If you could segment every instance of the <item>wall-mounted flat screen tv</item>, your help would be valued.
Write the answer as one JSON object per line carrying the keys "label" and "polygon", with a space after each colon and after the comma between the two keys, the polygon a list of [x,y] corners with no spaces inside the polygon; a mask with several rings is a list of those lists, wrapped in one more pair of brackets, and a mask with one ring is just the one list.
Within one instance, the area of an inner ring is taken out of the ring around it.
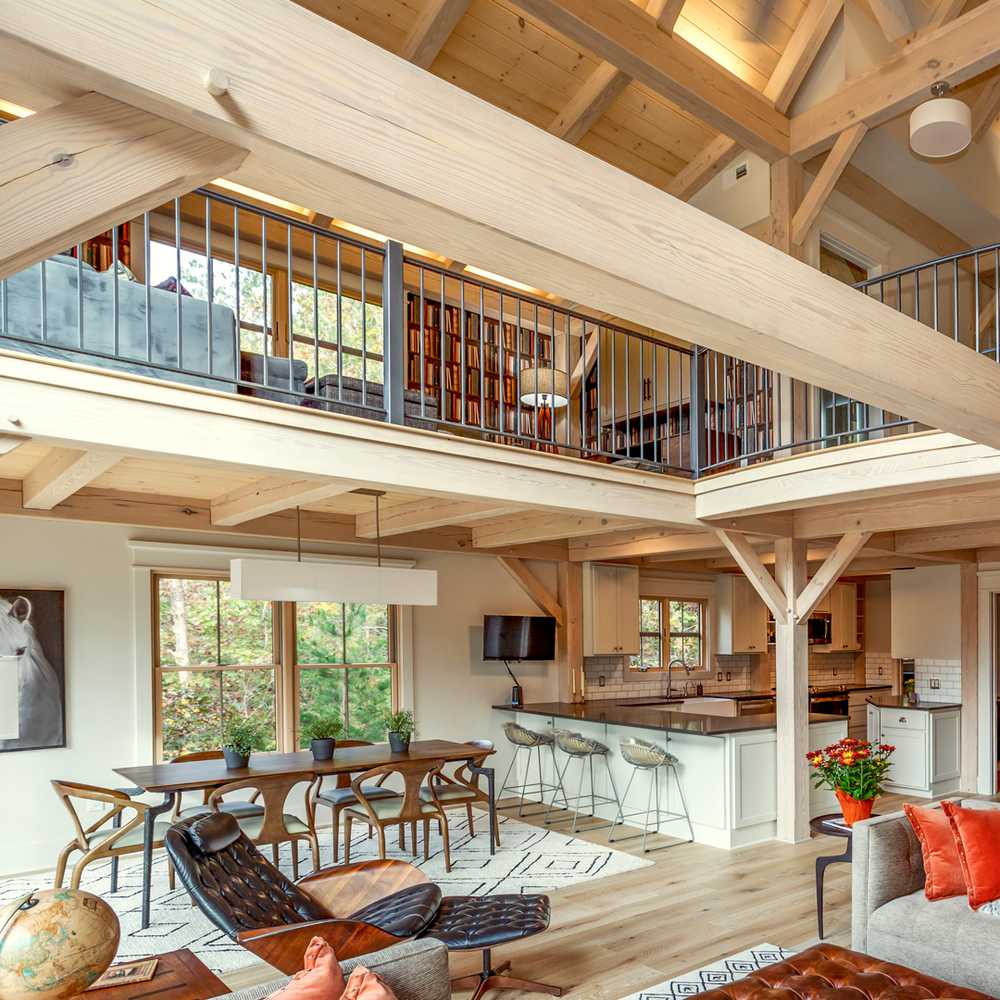
{"label": "wall-mounted flat screen tv", "polygon": [[555,637],[556,623],[554,618],[542,616],[488,615],[484,619],[484,634],[483,659],[511,661],[532,660],[551,660],[555,658]]}

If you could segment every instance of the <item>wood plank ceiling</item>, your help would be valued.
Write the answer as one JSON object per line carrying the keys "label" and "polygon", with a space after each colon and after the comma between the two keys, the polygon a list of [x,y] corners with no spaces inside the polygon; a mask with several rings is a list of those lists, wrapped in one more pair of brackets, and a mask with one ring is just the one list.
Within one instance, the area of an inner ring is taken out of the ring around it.
{"label": "wood plank ceiling", "polygon": [[[436,75],[544,129],[559,133],[560,121],[590,80],[593,88],[607,69],[598,58],[530,17],[508,0],[471,0],[428,68]],[[617,94],[576,142],[582,149],[660,188],[670,189],[672,179],[720,135],[715,130],[638,83],[626,80],[608,84]],[[764,90],[806,7],[804,0],[685,0],[672,30],[755,89]],[[395,53],[406,51],[431,9],[441,8],[441,0],[296,0],[300,5]],[[670,4],[640,5],[656,16]]]}

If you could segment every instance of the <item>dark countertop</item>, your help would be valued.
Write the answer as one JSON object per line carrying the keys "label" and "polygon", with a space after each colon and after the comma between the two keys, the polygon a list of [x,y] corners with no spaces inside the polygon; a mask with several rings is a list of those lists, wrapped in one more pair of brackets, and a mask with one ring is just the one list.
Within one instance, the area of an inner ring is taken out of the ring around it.
{"label": "dark countertop", "polygon": [[[769,714],[735,717],[725,717],[659,710],[654,708],[624,706],[610,700],[604,701],[577,703],[530,703],[517,708],[504,704],[491,706],[496,710],[546,716],[594,723],[626,726],[649,730],[721,737],[731,734],[765,730],[776,728],[776,715]],[[846,717],[841,716],[811,713],[809,723],[846,722]]]}
{"label": "dark countertop", "polygon": [[[703,695],[685,695],[672,692],[670,701],[682,702],[688,697],[714,697],[740,701],[775,698],[775,689],[761,690],[745,690],[720,691],[706,690]],[[889,690],[892,684],[865,685],[855,684],[816,686],[810,687],[811,693],[820,694],[846,692]],[[646,697],[607,699],[617,704],[627,702],[631,706],[641,707],[646,704],[662,704],[667,700],[665,695],[653,695]]]}
{"label": "dark countertop", "polygon": [[903,696],[893,695],[874,695],[866,699],[868,703],[881,707],[928,711],[936,711],[961,708],[961,704],[955,703],[920,702],[916,704],[908,704]]}
{"label": "dark countertop", "polygon": [[893,686],[889,683],[879,684],[864,684],[849,683],[840,685],[820,685],[810,686],[811,693],[823,694],[831,692],[848,692],[888,690]]}

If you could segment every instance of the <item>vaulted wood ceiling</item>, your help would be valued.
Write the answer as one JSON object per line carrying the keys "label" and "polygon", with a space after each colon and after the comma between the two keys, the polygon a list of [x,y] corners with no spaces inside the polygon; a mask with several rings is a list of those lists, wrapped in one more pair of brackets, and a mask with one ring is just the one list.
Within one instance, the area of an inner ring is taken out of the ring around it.
{"label": "vaulted wood ceiling", "polygon": [[[558,120],[601,66],[601,60],[526,14],[508,0],[470,0],[429,68],[434,74],[538,126],[556,131]],[[629,80],[577,143],[582,149],[662,189],[718,135],[717,131],[638,83]],[[673,32],[695,46],[755,89],[763,91],[807,5],[801,0],[685,0]],[[439,0],[297,0],[301,5],[391,51],[401,53],[427,11],[448,6]]]}

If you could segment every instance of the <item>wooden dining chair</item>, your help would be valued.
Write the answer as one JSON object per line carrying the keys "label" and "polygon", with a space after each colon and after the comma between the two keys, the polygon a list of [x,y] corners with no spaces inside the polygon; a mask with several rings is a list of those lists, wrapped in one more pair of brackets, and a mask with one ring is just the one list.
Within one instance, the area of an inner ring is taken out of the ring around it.
{"label": "wooden dining chair", "polygon": [[[451,872],[450,850],[447,821],[443,806],[434,793],[434,778],[444,764],[444,760],[416,760],[395,762],[372,768],[353,779],[351,787],[359,803],[343,810],[345,821],[344,864],[350,864],[351,831],[353,820],[370,823],[376,828],[381,859],[386,859],[386,828],[393,826],[400,826],[401,838],[407,824],[411,829],[415,854],[417,823],[424,823],[424,851],[425,861],[429,856],[429,824],[432,819],[437,819],[444,846],[446,871]],[[401,775],[404,787],[402,794],[387,798],[368,798],[364,791],[366,783],[395,774]],[[431,794],[425,798],[420,792],[425,783]]]}
{"label": "wooden dining chair", "polygon": [[[219,810],[234,815],[239,819],[255,816],[262,816],[265,808],[258,801],[261,792],[255,790],[248,800],[242,800],[221,803]],[[203,789],[202,804],[182,808],[183,793],[177,795],[175,805],[171,815],[171,822],[209,813],[213,811],[208,805],[211,789]],[[222,750],[209,750],[181,754],[172,758],[170,763],[179,763],[225,759]]]}
{"label": "wooden dining chair", "polygon": [[[259,846],[270,845],[276,865],[280,844],[287,842],[291,845],[293,877],[297,879],[299,866],[298,843],[302,839],[310,846],[314,871],[319,869],[319,851],[315,828],[312,788],[316,778],[312,771],[267,774],[237,780],[215,788],[208,797],[208,806],[212,812],[223,812],[224,796],[229,793],[251,789],[258,791],[263,803],[263,814],[235,818],[248,839]],[[305,795],[307,817],[305,821],[285,810],[288,797],[293,788],[306,782],[310,783]]]}
{"label": "wooden dining chair", "polygon": [[[68,781],[53,780],[51,784],[70,815],[76,835],[59,853],[55,872],[54,888],[62,888],[69,859],[77,850],[83,853],[71,872],[70,889],[78,889],[84,871],[89,864],[108,857],[112,862],[112,892],[117,890],[117,861],[121,856],[141,852],[143,848],[145,815],[149,806],[118,790]],[[75,800],[103,803],[109,807],[103,814],[88,826],[84,826],[76,807]],[[164,835],[172,820],[164,819],[154,822],[154,848],[162,848]],[[135,814],[129,819],[128,810]]]}
{"label": "wooden dining chair", "polygon": [[[348,773],[337,774],[335,787],[323,789],[323,776],[320,776],[313,788],[313,810],[322,805],[331,809],[333,861],[336,865],[339,861],[340,819],[345,808],[359,804],[351,786],[352,775]],[[380,780],[365,787],[365,794],[368,799],[386,799],[399,796],[393,789],[381,787],[389,775],[384,775]],[[349,739],[350,740],[338,740],[336,746],[342,748],[373,745],[370,741]],[[373,827],[370,823],[368,827],[369,839],[373,836]]]}
{"label": "wooden dining chair", "polygon": [[[489,807],[489,794],[480,787],[480,775],[471,772],[470,766],[481,768],[489,755],[496,751],[493,741],[483,739],[466,741],[472,752],[468,761],[459,762],[450,776],[442,771],[433,776],[432,787],[424,786],[421,790],[421,796],[427,801],[438,801],[445,810],[465,807],[470,835],[475,836],[473,804],[479,802]],[[498,817],[494,815],[493,835],[496,845],[500,847],[500,835]],[[425,820],[425,840],[430,820]]]}

